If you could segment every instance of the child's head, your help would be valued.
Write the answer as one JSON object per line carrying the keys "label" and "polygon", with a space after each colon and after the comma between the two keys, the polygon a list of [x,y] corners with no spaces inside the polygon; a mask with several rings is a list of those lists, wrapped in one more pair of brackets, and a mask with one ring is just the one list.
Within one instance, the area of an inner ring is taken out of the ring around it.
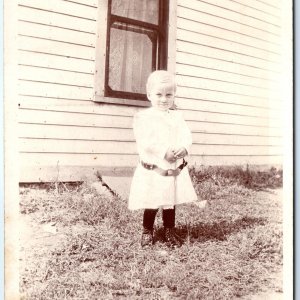
{"label": "child's head", "polygon": [[172,74],[164,70],[157,70],[150,74],[148,78],[146,87],[148,100],[149,99],[153,106],[161,110],[167,110],[173,106],[176,88],[175,78]]}

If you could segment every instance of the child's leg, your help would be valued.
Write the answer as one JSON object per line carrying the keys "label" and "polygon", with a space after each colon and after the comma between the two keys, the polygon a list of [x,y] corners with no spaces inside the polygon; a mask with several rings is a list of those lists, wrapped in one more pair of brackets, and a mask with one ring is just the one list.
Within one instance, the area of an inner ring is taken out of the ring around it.
{"label": "child's leg", "polygon": [[174,228],[175,226],[175,205],[173,209],[163,209],[162,216],[163,220],[163,224],[165,228]]}
{"label": "child's leg", "polygon": [[141,241],[141,245],[142,247],[152,245],[153,243],[153,228],[155,219],[158,209],[146,209],[144,210],[143,221],[143,232]]}
{"label": "child's leg", "polygon": [[163,209],[163,214],[162,212],[163,219],[163,223],[165,231],[165,239],[169,247],[181,246],[182,242],[183,242],[181,238],[175,233],[175,205],[173,209]]}
{"label": "child's leg", "polygon": [[146,209],[144,210],[143,221],[143,225],[144,229],[151,231],[153,231],[153,228],[156,215],[158,211],[158,209]]}

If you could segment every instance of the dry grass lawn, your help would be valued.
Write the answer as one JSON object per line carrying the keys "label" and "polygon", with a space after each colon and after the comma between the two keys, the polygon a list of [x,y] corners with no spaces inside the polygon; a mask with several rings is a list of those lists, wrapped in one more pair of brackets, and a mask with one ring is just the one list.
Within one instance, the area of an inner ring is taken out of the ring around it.
{"label": "dry grass lawn", "polygon": [[204,210],[194,205],[183,205],[177,207],[177,230],[185,241],[182,247],[174,250],[168,249],[162,241],[162,221],[159,213],[156,223],[156,244],[150,249],[140,249],[140,241],[142,212],[131,212],[127,210],[127,201],[105,191],[101,192],[92,185],[85,183],[73,186],[62,184],[50,186],[20,186],[20,204],[22,224],[20,274],[20,288],[24,299],[194,299],[258,299],[258,295],[264,295],[264,299],[275,299],[272,295],[282,296],[282,206],[281,189],[254,190],[252,185],[247,187],[236,181],[231,183],[222,174],[210,176],[204,180],[199,173],[191,172],[199,195],[208,199],[208,204]]}

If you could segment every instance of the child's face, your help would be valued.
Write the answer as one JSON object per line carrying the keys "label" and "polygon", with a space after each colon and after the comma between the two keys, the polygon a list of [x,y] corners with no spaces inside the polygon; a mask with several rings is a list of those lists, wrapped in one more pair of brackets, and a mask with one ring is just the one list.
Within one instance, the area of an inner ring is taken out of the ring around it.
{"label": "child's face", "polygon": [[148,98],[151,102],[153,107],[154,107],[160,110],[167,110],[173,106],[175,94],[175,88],[173,83],[167,83],[161,84],[163,83],[159,83],[153,85],[150,91],[148,91]]}

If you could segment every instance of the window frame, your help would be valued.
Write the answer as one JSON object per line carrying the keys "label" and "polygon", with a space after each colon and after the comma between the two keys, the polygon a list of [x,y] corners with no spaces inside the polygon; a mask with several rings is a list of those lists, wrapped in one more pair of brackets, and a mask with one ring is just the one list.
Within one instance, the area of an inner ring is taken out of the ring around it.
{"label": "window frame", "polygon": [[[98,11],[98,24],[95,62],[94,101],[106,103],[139,106],[151,106],[145,94],[140,94],[128,92],[112,92],[108,90],[108,83],[109,59],[108,55],[109,51],[109,39],[110,25],[112,20],[119,20],[123,21],[128,20],[135,23],[134,25],[142,25],[149,24],[153,28],[157,28],[158,32],[159,47],[158,48],[158,61],[157,63],[158,69],[167,69],[170,71],[175,68],[175,55],[170,55],[170,50],[174,50],[176,53],[174,35],[176,27],[176,6],[177,8],[176,0],[159,0],[159,20],[158,25],[153,24],[129,18],[113,15],[111,16],[108,12],[111,7],[111,0],[99,0]],[[173,37],[170,41],[171,31],[173,27]],[[163,23],[163,30],[158,26],[162,26]]]}

